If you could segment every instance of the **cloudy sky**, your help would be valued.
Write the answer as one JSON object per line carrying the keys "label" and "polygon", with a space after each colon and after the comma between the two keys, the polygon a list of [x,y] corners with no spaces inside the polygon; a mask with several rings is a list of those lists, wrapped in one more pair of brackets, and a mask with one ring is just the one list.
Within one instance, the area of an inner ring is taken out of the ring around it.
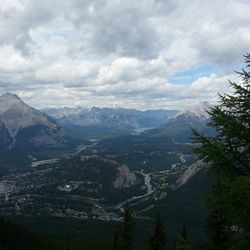
{"label": "cloudy sky", "polygon": [[250,0],[144,0],[140,1],[128,0],[0,0],[0,94],[7,92],[12,92],[17,94],[29,104],[37,108],[71,106],[118,106],[142,109],[153,108],[182,108],[199,101],[208,100],[212,102],[216,101],[218,92],[229,92],[227,80],[237,78],[233,71],[242,68],[242,55],[250,51]]}

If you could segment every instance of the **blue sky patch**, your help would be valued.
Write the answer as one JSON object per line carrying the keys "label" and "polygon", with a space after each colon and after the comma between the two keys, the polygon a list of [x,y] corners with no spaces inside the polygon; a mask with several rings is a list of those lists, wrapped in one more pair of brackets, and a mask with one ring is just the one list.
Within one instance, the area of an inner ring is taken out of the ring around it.
{"label": "blue sky patch", "polygon": [[170,82],[176,84],[189,84],[196,80],[200,77],[204,76],[208,76],[211,74],[216,72],[216,67],[213,65],[204,65],[206,66],[196,67],[188,70],[177,72],[174,76],[169,79]]}

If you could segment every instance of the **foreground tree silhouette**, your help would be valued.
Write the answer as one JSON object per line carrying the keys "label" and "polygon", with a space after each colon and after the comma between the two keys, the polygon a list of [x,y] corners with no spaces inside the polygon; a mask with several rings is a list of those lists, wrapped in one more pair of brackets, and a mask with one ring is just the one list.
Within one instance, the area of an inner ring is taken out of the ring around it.
{"label": "foreground tree silhouette", "polygon": [[122,222],[115,227],[113,233],[113,250],[129,250],[133,249],[133,233],[135,226],[135,221],[133,216],[132,213],[128,207],[127,205],[124,210]]}
{"label": "foreground tree silhouette", "polygon": [[123,218],[123,222],[121,226],[121,250],[131,250],[133,247],[133,233],[135,226],[135,222],[132,213],[128,207],[127,205],[124,210]]}
{"label": "foreground tree silhouette", "polygon": [[159,214],[157,214],[155,221],[155,225],[153,234],[149,242],[150,250],[164,250],[166,248],[166,244],[165,231],[163,223],[161,218]]}
{"label": "foreground tree silhouette", "polygon": [[209,201],[208,206],[210,213],[207,230],[209,241],[209,249],[217,250],[242,249],[249,249],[250,243],[250,148],[250,57],[250,53],[245,56],[246,69],[241,72],[237,72],[241,78],[240,83],[228,82],[233,91],[233,94],[228,94],[220,95],[220,103],[211,109],[209,112],[211,119],[209,125],[217,130],[215,137],[208,137],[194,131],[195,141],[199,146],[195,151],[204,161],[208,163],[209,168],[215,179],[214,183],[213,196]]}
{"label": "foreground tree silhouette", "polygon": [[[217,205],[214,201],[212,207],[210,204],[210,213],[207,219],[207,225],[206,232],[208,240],[208,242],[206,248],[210,250],[214,249],[217,250],[224,250],[231,249],[233,234],[232,229],[231,231],[232,226],[232,222],[231,218],[227,218],[225,214],[225,209],[218,204]],[[214,193],[214,196],[218,195],[218,190],[217,193]]]}
{"label": "foreground tree silhouette", "polygon": [[73,250],[73,249],[71,245],[70,240],[68,236],[66,236],[66,239],[64,243],[63,250]]}
{"label": "foreground tree silhouette", "polygon": [[185,241],[188,242],[187,228],[185,224],[182,226],[181,234],[180,232],[180,234]]}
{"label": "foreground tree silhouette", "polygon": [[188,241],[188,238],[186,225],[184,225],[183,224],[182,229],[179,235],[178,236],[178,240],[176,244],[176,248],[174,249],[179,250],[191,250],[191,246]]}
{"label": "foreground tree silhouette", "polygon": [[113,230],[113,239],[112,248],[113,250],[117,250],[121,249],[121,227],[119,223],[117,226],[116,224]]}

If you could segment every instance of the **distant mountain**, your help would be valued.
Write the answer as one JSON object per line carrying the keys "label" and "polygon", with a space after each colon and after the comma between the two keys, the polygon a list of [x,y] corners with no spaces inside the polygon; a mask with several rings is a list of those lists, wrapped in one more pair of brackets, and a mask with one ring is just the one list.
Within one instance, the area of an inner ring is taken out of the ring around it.
{"label": "distant mountain", "polygon": [[140,128],[145,127],[157,127],[166,122],[175,115],[179,111],[173,110],[153,110],[141,111],[133,109],[115,108],[103,108],[93,107],[89,109],[85,108],[69,108],[65,108],[51,109],[47,109],[43,110],[46,114],[50,116],[57,121],[60,125],[65,126],[70,125],[90,127],[89,126],[100,128],[107,128],[117,130],[128,130]]}
{"label": "distant mountain", "polygon": [[22,101],[18,96],[13,94],[7,93],[7,94],[0,96],[0,152],[2,152],[17,148],[32,147],[30,148],[39,147],[52,147],[56,148],[65,146],[66,142],[63,129],[54,121],[49,117],[29,106]]}
{"label": "distant mountain", "polygon": [[180,129],[197,128],[197,129],[205,127],[209,118],[209,116],[207,112],[209,109],[209,103],[207,102],[200,102],[202,103],[195,104],[191,106],[187,109],[178,113],[171,119],[165,124],[162,125],[162,128],[168,128],[168,129],[172,128],[172,129],[176,128]]}
{"label": "distant mountain", "polygon": [[211,106],[208,102],[203,102],[192,105],[189,108],[178,113],[167,122],[159,127],[159,128],[148,131],[147,134],[153,136],[160,136],[164,135],[180,141],[185,141],[192,137],[192,128],[210,135],[214,134],[213,130],[207,127],[207,123],[209,122],[209,116],[208,112]]}

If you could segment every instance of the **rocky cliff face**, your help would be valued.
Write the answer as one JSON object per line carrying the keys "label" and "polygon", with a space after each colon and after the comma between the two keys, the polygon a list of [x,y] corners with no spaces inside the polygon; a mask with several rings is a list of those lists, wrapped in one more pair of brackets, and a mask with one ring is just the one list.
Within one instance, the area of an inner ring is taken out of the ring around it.
{"label": "rocky cliff face", "polygon": [[180,176],[176,182],[176,189],[184,185],[192,178],[198,174],[201,170],[205,168],[206,164],[203,161],[199,160],[193,164]]}
{"label": "rocky cliff face", "polygon": [[29,106],[22,101],[18,96],[13,94],[7,93],[7,94],[0,96],[0,132],[1,144],[2,150],[8,150],[17,147],[21,146],[50,147],[62,147],[66,145],[66,141],[64,137],[64,133],[63,129],[56,124],[53,120],[45,115],[39,111]]}
{"label": "rocky cliff face", "polygon": [[110,166],[114,167],[114,168],[116,171],[116,175],[113,182],[112,181],[113,186],[115,189],[119,189],[128,188],[135,184],[136,184],[137,179],[135,173],[131,171],[127,165],[123,164],[122,165],[117,162],[117,161],[110,159],[107,158],[103,156],[97,155],[93,154],[95,155],[87,156],[81,156],[80,158],[82,162],[92,159],[94,159],[100,161],[109,165]]}
{"label": "rocky cliff face", "polygon": [[118,168],[118,172],[115,181],[113,182],[114,188],[118,189],[123,188],[127,188],[135,184],[136,182],[136,177],[134,173],[130,171],[130,169],[125,165],[123,165]]}

